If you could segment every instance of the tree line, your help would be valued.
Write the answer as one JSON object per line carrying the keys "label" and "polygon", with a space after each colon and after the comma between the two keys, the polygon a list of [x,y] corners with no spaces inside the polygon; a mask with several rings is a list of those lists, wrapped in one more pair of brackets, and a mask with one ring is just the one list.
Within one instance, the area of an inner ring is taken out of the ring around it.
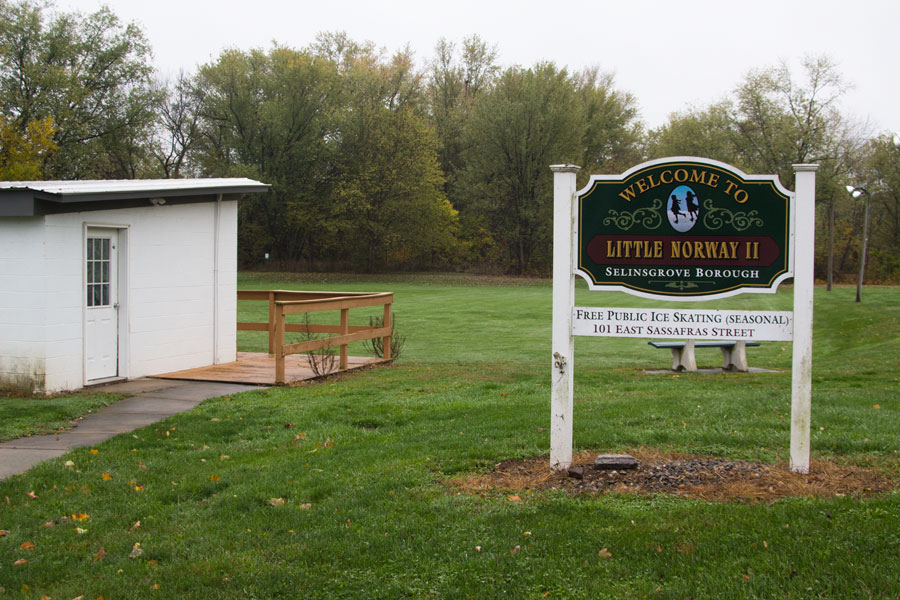
{"label": "tree line", "polygon": [[645,129],[635,96],[617,88],[613,76],[594,67],[574,72],[547,60],[528,67],[499,65],[497,48],[475,35],[457,41],[441,40],[423,66],[418,66],[409,47],[390,54],[340,33],[323,33],[304,49],[275,44],[270,49],[229,49],[195,71],[160,81],[151,66],[151,49],[139,26],[122,23],[108,7],[89,15],[55,12],[46,4],[27,0],[0,4],[0,178],[7,180],[249,176],[272,185],[270,192],[241,201],[239,212],[239,261],[244,268],[268,265],[286,269],[377,271],[449,269],[540,275],[550,273],[552,237],[552,163],[580,164],[579,184],[593,173],[618,173],[646,159],[678,155],[704,156],[732,164],[749,173],[777,173],[788,188],[793,187],[792,163],[819,162],[817,193],[817,277],[851,277],[859,263],[863,200],[849,197],[845,185],[865,186],[872,200],[867,280],[896,281],[900,276],[900,152],[887,134],[873,136],[839,109],[848,84],[828,57],[807,57],[798,76],[783,64],[752,71],[721,101],[675,113],[659,129]]}

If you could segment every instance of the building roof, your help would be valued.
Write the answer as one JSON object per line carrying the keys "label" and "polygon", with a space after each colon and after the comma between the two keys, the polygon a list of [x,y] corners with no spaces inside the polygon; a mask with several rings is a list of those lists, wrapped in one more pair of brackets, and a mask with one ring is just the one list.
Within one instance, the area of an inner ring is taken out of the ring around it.
{"label": "building roof", "polygon": [[0,216],[27,216],[141,206],[215,201],[220,195],[224,199],[236,199],[245,194],[268,191],[269,185],[248,178],[208,178],[204,179],[157,179],[0,182]]}

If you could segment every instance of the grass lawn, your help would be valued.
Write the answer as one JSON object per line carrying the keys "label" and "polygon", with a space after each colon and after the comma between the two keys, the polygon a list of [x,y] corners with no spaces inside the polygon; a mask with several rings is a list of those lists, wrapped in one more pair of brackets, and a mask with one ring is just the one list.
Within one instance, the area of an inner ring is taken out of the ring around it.
{"label": "grass lawn", "polygon": [[[240,288],[396,291],[395,312],[408,341],[397,364],[311,385],[257,391],[206,401],[196,409],[92,448],[78,450],[0,483],[0,573],[1,598],[377,598],[891,598],[900,597],[900,493],[785,499],[770,503],[711,503],[665,495],[612,494],[572,497],[561,491],[467,491],[448,484],[453,479],[491,470],[501,460],[549,453],[550,282],[489,280],[449,276],[369,278],[241,274]],[[749,363],[778,373],[647,375],[642,371],[669,367],[670,356],[638,339],[579,338],[576,343],[575,441],[578,448],[608,452],[643,446],[729,458],[771,462],[787,460],[790,404],[790,343],[768,343],[748,350]],[[900,480],[900,305],[897,288],[871,288],[856,305],[853,289],[816,290],[812,457],[872,467]],[[791,309],[789,289],[775,295],[745,295],[714,303],[716,307]],[[577,305],[649,306],[652,302],[620,294],[591,294],[579,286]],[[241,332],[241,350],[265,350],[265,338]],[[699,366],[718,366],[718,350],[697,351]],[[241,320],[255,320],[264,308],[239,306]]]}
{"label": "grass lawn", "polygon": [[71,428],[70,421],[124,397],[116,394],[82,392],[44,397],[40,396],[8,396],[0,389],[0,442],[28,436],[51,433]]}

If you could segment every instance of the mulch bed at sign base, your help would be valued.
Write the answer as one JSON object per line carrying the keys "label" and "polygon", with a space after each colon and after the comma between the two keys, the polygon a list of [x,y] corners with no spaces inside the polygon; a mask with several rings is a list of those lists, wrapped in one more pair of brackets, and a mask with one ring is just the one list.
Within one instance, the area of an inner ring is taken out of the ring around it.
{"label": "mulch bed at sign base", "polygon": [[459,489],[475,492],[499,491],[512,492],[527,490],[562,490],[574,495],[595,495],[607,493],[667,494],[710,501],[769,502],[788,497],[866,497],[900,487],[900,482],[878,470],[822,460],[812,461],[809,474],[792,473],[787,464],[770,464],[746,461],[737,461],[667,452],[646,448],[623,450],[641,462],[634,470],[602,470],[593,468],[594,459],[604,452],[582,451],[573,455],[573,465],[581,478],[570,476],[566,470],[552,472],[549,467],[549,457],[507,460],[497,464],[493,471],[465,478],[453,479],[450,484]]}

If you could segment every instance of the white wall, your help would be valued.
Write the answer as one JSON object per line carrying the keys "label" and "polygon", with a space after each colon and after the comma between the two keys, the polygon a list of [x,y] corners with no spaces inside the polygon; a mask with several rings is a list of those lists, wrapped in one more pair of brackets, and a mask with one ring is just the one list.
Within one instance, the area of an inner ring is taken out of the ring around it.
{"label": "white wall", "polygon": [[[217,362],[232,362],[236,356],[236,261],[237,201],[214,203],[182,204],[52,215],[41,218],[0,218],[0,382],[37,374],[47,392],[84,386],[83,327],[84,302],[83,255],[85,225],[121,227],[119,248],[124,260],[124,281],[120,280],[120,357],[120,375],[131,378],[214,364],[217,345]],[[214,299],[215,238],[218,234],[218,299]],[[219,318],[214,334],[214,305]]]}
{"label": "white wall", "polygon": [[44,223],[42,218],[0,218],[0,383],[21,385],[43,389],[45,377],[45,334],[44,287],[46,283],[44,253]]}

